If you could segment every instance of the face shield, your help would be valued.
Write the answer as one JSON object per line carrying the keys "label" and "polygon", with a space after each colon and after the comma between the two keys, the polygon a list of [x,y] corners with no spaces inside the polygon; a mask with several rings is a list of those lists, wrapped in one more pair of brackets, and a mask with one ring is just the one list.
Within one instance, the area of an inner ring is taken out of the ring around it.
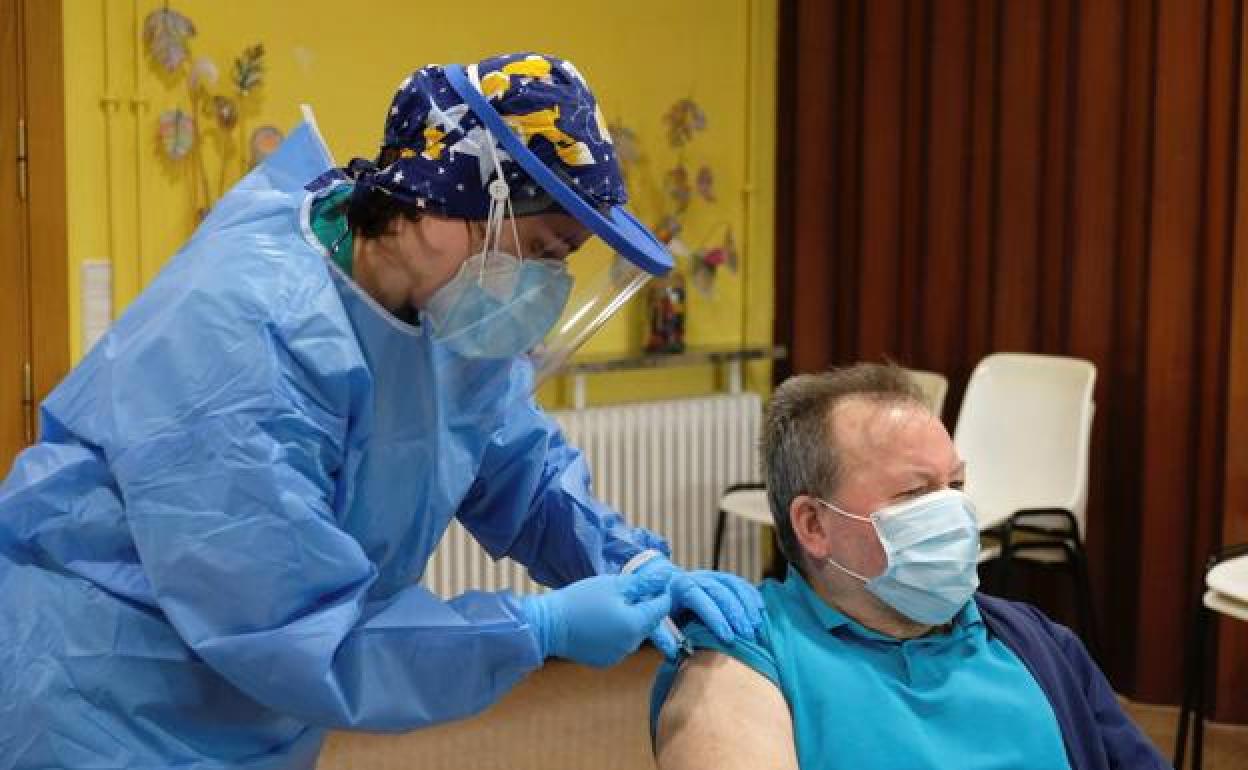
{"label": "face shield", "polygon": [[[573,281],[562,313],[545,338],[530,351],[536,372],[535,386],[556,373],[570,356],[654,276],[664,275],[672,269],[672,258],[663,245],[644,225],[622,206],[612,206],[600,211],[578,193],[529,149],[482,94],[475,66],[448,65],[445,69],[447,80],[502,148],[555,203],[604,241],[615,255],[604,262],[585,259],[578,254],[570,257],[565,268]],[[496,230],[503,225],[492,215],[487,227]],[[494,187],[490,194],[497,199],[502,189]],[[502,174],[490,184],[498,186]]]}

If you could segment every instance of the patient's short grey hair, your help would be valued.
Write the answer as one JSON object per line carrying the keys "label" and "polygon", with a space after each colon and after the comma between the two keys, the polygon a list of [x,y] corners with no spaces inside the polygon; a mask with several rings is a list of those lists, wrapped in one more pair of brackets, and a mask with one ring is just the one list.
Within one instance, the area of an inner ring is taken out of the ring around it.
{"label": "patient's short grey hair", "polygon": [[859,363],[849,367],[791,377],[776,389],[766,409],[761,447],[763,468],[766,476],[770,506],[781,549],[790,562],[799,564],[800,548],[790,520],[789,509],[793,498],[803,494],[826,498],[834,497],[843,473],[843,460],[829,416],[838,404],[849,398],[864,398],[885,403],[904,403],[927,407],[922,391],[905,370],[894,364]]}

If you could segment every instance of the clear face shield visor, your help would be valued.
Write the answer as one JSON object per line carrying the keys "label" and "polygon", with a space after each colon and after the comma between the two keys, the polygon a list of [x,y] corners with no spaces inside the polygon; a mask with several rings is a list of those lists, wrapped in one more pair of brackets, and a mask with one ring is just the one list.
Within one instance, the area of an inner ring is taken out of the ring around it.
{"label": "clear face shield visor", "polygon": [[568,301],[562,314],[544,340],[529,353],[535,372],[535,387],[559,372],[571,356],[647,283],[652,275],[622,256],[613,254],[605,260],[593,258],[599,255],[577,254],[569,257],[567,266],[574,279]]}
{"label": "clear face shield visor", "polygon": [[[663,245],[645,226],[623,207],[613,206],[601,211],[588,202],[529,150],[482,94],[474,67],[453,65],[446,68],[447,80],[505,151],[558,206],[585,226],[614,253],[606,260],[578,252],[567,259],[565,268],[573,280],[563,312],[542,341],[529,353],[535,368],[535,387],[559,371],[573,353],[642,288],[651,277],[667,274],[672,268],[672,258]],[[497,228],[502,224],[495,221],[492,227]]]}

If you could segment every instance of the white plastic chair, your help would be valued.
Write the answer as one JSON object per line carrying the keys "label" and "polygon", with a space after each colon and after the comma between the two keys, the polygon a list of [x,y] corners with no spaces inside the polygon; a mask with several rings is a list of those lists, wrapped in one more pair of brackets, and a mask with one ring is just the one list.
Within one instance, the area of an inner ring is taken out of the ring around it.
{"label": "white plastic chair", "polygon": [[937,417],[941,416],[948,389],[948,379],[943,375],[935,372],[913,369],[906,369],[907,372],[923,392],[925,400],[932,411]]}
{"label": "white plastic chair", "polygon": [[1207,672],[1209,628],[1215,612],[1248,623],[1248,544],[1240,544],[1226,549],[1210,558],[1206,568],[1205,589],[1197,610],[1188,652],[1188,666],[1175,746],[1174,767],[1183,768],[1189,723],[1192,718],[1195,722],[1192,743],[1192,770],[1201,770],[1203,763],[1203,742],[1205,722],[1205,703],[1213,698],[1213,687],[1206,696],[1206,682],[1216,685],[1216,680]]}
{"label": "white plastic chair", "polygon": [[997,560],[1001,593],[1008,589],[1010,560],[1023,559],[1068,568],[1075,584],[1083,629],[1090,642],[1095,642],[1095,625],[1092,613],[1084,547],[1090,438],[1094,411],[1093,392],[1096,376],[1094,364],[1082,359],[1036,354],[996,353],[982,359],[970,377],[954,433],[954,442],[967,467],[966,491],[976,505],[983,542],[979,561]]}
{"label": "white plastic chair", "polygon": [[712,569],[718,570],[720,561],[727,516],[734,516],[754,523],[771,527],[774,523],[771,513],[765,485],[761,483],[743,483],[729,486],[720,497],[713,544]]}

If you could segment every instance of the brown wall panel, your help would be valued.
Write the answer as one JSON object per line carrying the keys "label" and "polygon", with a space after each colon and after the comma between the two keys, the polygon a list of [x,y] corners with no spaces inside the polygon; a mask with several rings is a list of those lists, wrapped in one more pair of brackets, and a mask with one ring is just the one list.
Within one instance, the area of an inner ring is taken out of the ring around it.
{"label": "brown wall panel", "polygon": [[1035,289],[1038,273],[1039,195],[1042,169],[1042,105],[1044,74],[1042,65],[1045,12],[1045,4],[1028,2],[1019,3],[1005,2],[1000,5],[1001,52],[1000,67],[1002,101],[997,112],[1000,136],[996,170],[999,194],[996,200],[999,222],[996,235],[992,290],[994,307],[991,342],[994,350],[1033,350],[1037,342]]}
{"label": "brown wall panel", "polygon": [[900,219],[894,224],[900,231],[900,258],[894,323],[896,327],[897,345],[889,354],[908,361],[915,358],[916,326],[923,321],[918,306],[922,276],[921,252],[924,246],[923,223],[927,209],[925,178],[927,154],[925,134],[928,130],[929,107],[927,75],[931,56],[930,9],[929,4],[908,2],[904,6],[904,61],[901,97],[902,125],[902,146],[901,163],[894,173],[900,174],[901,205],[899,211]]}
{"label": "brown wall panel", "polygon": [[[1143,427],[1143,467],[1167,471],[1141,474],[1141,557],[1149,568],[1140,572],[1138,587],[1141,607],[1155,608],[1167,617],[1181,617],[1187,587],[1179,577],[1188,575],[1187,531],[1176,531],[1169,525],[1175,511],[1191,509],[1195,444],[1193,397],[1198,389],[1197,360],[1192,338],[1196,308],[1196,255],[1200,240],[1205,58],[1202,54],[1205,28],[1204,4],[1181,0],[1160,0],[1158,20],[1155,133],[1152,163],[1155,177],[1149,238],[1148,307],[1145,334],[1145,421]],[[1136,689],[1141,698],[1159,700],[1180,689],[1181,666],[1149,666],[1137,669]],[[1151,632],[1151,611],[1137,619],[1137,641],[1140,659],[1155,660],[1175,650],[1174,640]]]}
{"label": "brown wall panel", "polygon": [[[792,258],[799,260],[801,276],[793,282],[798,295],[790,305],[795,329],[820,329],[827,317],[827,300],[832,286],[832,263],[827,247],[832,238],[827,192],[811,192],[833,177],[833,149],[828,139],[833,117],[832,67],[821,61],[781,69],[790,73],[795,82],[793,103],[805,104],[802,114],[794,122],[794,135],[785,138],[799,154],[790,169],[794,176],[793,221],[802,225],[793,231]],[[834,4],[800,3],[796,15],[795,51],[817,51],[819,58],[832,57],[839,41]],[[794,361],[818,361],[820,366],[828,364],[826,334],[793,335],[789,343]]]}
{"label": "brown wall panel", "polygon": [[[828,135],[834,146],[832,177],[835,181],[839,205],[829,213],[834,229],[834,240],[837,253],[859,254],[861,249],[862,197],[862,124],[864,40],[864,1],[838,3],[837,27],[841,31],[837,53],[838,65],[834,71],[834,86],[832,128]],[[858,294],[851,289],[859,284],[860,259],[834,260],[833,268],[834,282],[832,287],[840,291],[830,310],[836,321],[835,332],[828,358],[832,361],[838,351],[851,348],[857,336],[859,314]]]}
{"label": "brown wall panel", "polygon": [[[1218,297],[1220,301],[1203,301],[1198,309],[1195,345],[1199,359],[1201,388],[1196,401],[1197,438],[1194,510],[1225,510],[1225,455],[1228,435],[1235,435],[1228,424],[1227,395],[1229,389],[1230,333],[1235,201],[1235,173],[1238,150],[1235,139],[1240,126],[1236,100],[1239,90],[1239,4],[1233,0],[1212,0],[1208,11],[1205,48],[1208,72],[1206,80],[1205,197],[1206,204],[1201,249],[1209,257],[1200,264],[1198,297]],[[1211,552],[1219,540],[1219,522],[1213,516],[1196,516],[1192,521],[1190,574],[1184,585],[1199,583],[1204,566],[1202,555]],[[1242,679],[1235,683],[1235,672],[1228,667],[1223,670],[1222,694],[1244,691]],[[1188,590],[1184,612],[1190,614],[1195,597]],[[1248,648],[1241,643],[1239,657]]]}
{"label": "brown wall panel", "polygon": [[1078,64],[1075,37],[1077,33],[1071,0],[1055,0],[1042,4],[1047,11],[1044,29],[1042,118],[1043,128],[1038,248],[1038,296],[1053,299],[1037,304],[1037,349],[1046,351],[1067,349],[1070,296],[1064,289],[1069,286],[1072,161],[1071,143],[1074,123],[1073,84]]}
{"label": "brown wall panel", "polygon": [[918,338],[911,360],[918,367],[929,367],[929,361],[947,361],[957,356],[965,302],[965,283],[950,279],[963,273],[966,249],[965,210],[966,204],[967,164],[964,156],[970,122],[969,108],[972,6],[971,2],[951,2],[931,20],[931,66],[927,70],[930,114],[926,143],[927,168],[922,251],[919,266]]}
{"label": "brown wall panel", "polygon": [[[1102,619],[1106,670],[1120,690],[1152,701],[1176,701],[1180,691],[1182,630],[1196,599],[1205,557],[1219,543],[1248,536],[1248,453],[1226,439],[1248,432],[1248,356],[1241,327],[1248,319],[1244,141],[1243,0],[1053,0],[1047,3],[982,0],[843,2],[793,0],[782,6],[796,44],[781,51],[800,75],[818,71],[820,84],[783,103],[781,147],[799,147],[779,180],[797,215],[781,214],[780,243],[800,243],[778,281],[778,307],[793,303],[793,316],[778,323],[778,335],[793,344],[792,367],[798,371],[886,356],[951,377],[946,417],[952,426],[967,376],[980,358],[996,350],[1051,352],[1089,358],[1098,368],[1087,540],[1097,609]],[[1226,646],[1245,642],[1238,629],[1223,629],[1218,671],[1242,685],[1219,697],[1219,716],[1248,721],[1248,669]],[[826,312],[829,297],[838,304],[831,323]]]}
{"label": "brown wall panel", "polygon": [[[905,52],[902,0],[877,0],[864,22],[865,48],[863,102],[862,192],[861,297],[891,297],[898,286],[901,242],[899,225],[902,137],[902,81],[904,76]],[[857,348],[877,358],[898,348],[897,326],[887,315],[860,313]]]}
{"label": "brown wall panel", "polygon": [[957,278],[966,284],[966,323],[963,329],[962,359],[958,361],[942,362],[951,376],[949,403],[959,403],[966,376],[974,362],[993,349],[992,332],[994,317],[992,267],[999,222],[995,202],[1000,192],[995,166],[999,154],[1000,132],[997,117],[1001,102],[1001,80],[1000,9],[998,3],[991,0],[975,0],[972,21],[973,57],[969,78],[971,85],[970,113],[971,129],[968,151],[968,185],[965,223],[968,248],[966,268]]}
{"label": "brown wall panel", "polygon": [[[1231,167],[1234,171],[1233,184],[1237,193],[1232,205],[1229,280],[1228,292],[1231,318],[1228,330],[1227,402],[1224,478],[1224,517],[1221,523],[1220,543],[1248,543],[1248,443],[1241,438],[1248,434],[1248,193],[1248,148],[1237,147]],[[1227,701],[1225,711],[1241,705],[1234,695],[1248,690],[1248,624],[1222,620],[1218,637],[1217,666],[1220,700]],[[1231,27],[1236,30],[1240,44],[1235,91],[1239,96],[1232,139],[1248,128],[1248,79],[1244,73],[1244,52],[1241,44],[1248,32],[1248,15],[1241,4],[1236,4],[1236,18]]]}
{"label": "brown wall panel", "polygon": [[[1116,139],[1123,102],[1121,61],[1124,29],[1113,2],[1080,2],[1074,20],[1077,77],[1073,78],[1073,108],[1068,231],[1070,276],[1068,337],[1070,354],[1096,361],[1112,360],[1114,340],[1116,228],[1120,173],[1120,153]],[[1090,467],[1090,478],[1103,480],[1112,457],[1108,440],[1115,414],[1108,406],[1119,401],[1114,384],[1114,371],[1100,371],[1095,394],[1099,413],[1094,427]],[[1089,490],[1088,511],[1101,525],[1089,528],[1086,544],[1091,562],[1108,564],[1118,543],[1106,538],[1106,486],[1094,483]],[[1122,594],[1127,590],[1107,570],[1099,569],[1092,572],[1094,598]],[[1097,601],[1094,606],[1105,627],[1121,627],[1126,620],[1120,613],[1121,602]],[[1118,635],[1102,634],[1108,661],[1122,661]]]}

